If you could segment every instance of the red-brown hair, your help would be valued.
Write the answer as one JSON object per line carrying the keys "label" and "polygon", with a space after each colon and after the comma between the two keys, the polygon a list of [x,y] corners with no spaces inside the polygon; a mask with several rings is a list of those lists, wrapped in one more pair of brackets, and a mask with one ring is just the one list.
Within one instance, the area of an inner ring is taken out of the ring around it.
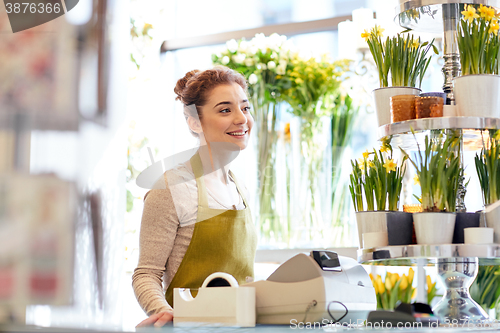
{"label": "red-brown hair", "polygon": [[[189,72],[182,78],[178,80],[174,90],[177,96],[175,100],[179,100],[186,106],[191,105],[200,106],[204,106],[207,102],[209,94],[214,88],[220,85],[227,84],[236,83],[242,87],[245,92],[247,89],[247,84],[243,75],[233,70],[223,66],[217,66],[213,68],[204,71],[194,70]],[[196,108],[199,119],[201,119],[200,108]],[[185,114],[186,118],[191,114]],[[195,116],[194,114],[190,116]]]}

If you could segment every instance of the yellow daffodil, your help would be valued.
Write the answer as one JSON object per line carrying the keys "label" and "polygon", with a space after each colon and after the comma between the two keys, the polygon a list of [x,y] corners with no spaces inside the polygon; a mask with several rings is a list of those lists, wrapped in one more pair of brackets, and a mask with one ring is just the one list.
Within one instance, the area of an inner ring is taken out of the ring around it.
{"label": "yellow daffodil", "polygon": [[414,40],[416,41],[413,41],[412,46],[411,44],[412,48],[417,49],[420,45],[419,41],[418,40]]}
{"label": "yellow daffodil", "polygon": [[362,32],[361,37],[365,39],[365,42],[367,42],[370,36],[370,33],[365,29],[363,33]]}
{"label": "yellow daffodil", "polygon": [[417,288],[413,289],[413,292],[411,298],[414,299],[416,298],[417,289],[415,289]]}
{"label": "yellow daffodil", "polygon": [[418,175],[416,174],[413,179],[414,181],[414,185],[420,185],[420,183]]}
{"label": "yellow daffodil", "polygon": [[405,290],[408,286],[409,284],[407,276],[403,274],[399,287],[400,287],[400,290]]}
{"label": "yellow daffodil", "polygon": [[383,167],[386,168],[387,173],[389,173],[391,171],[396,171],[397,164],[395,163],[393,159],[388,159],[384,165],[383,163]]}
{"label": "yellow daffodil", "polygon": [[412,284],[414,276],[414,271],[411,267],[409,270],[408,277],[409,283]]}
{"label": "yellow daffodil", "polygon": [[384,146],[383,144],[380,148],[380,151],[384,153],[390,150],[388,146],[384,144]]}
{"label": "yellow daffodil", "polygon": [[377,25],[375,25],[375,27],[373,29],[374,34],[378,37],[383,37],[383,32],[386,30],[381,27]]}
{"label": "yellow daffodil", "polygon": [[358,161],[359,166],[362,171],[363,173],[364,171],[366,166],[367,167],[368,167],[367,160],[363,158],[359,158]]}
{"label": "yellow daffodil", "polygon": [[490,23],[489,29],[488,33],[492,33],[497,36],[499,31],[500,27],[497,21],[493,21],[493,19]]}
{"label": "yellow daffodil", "polygon": [[374,281],[374,279],[372,273],[370,273],[369,276],[372,281]]}
{"label": "yellow daffodil", "polygon": [[295,81],[295,83],[299,85],[305,82],[300,78],[297,78]]}
{"label": "yellow daffodil", "polygon": [[473,20],[480,17],[476,12],[474,6],[470,5],[466,5],[465,10],[461,12],[465,19],[469,21],[469,23],[472,23]]}
{"label": "yellow daffodil", "polygon": [[375,163],[374,165],[373,161],[368,161],[368,167],[373,168],[375,168]]}
{"label": "yellow daffodil", "polygon": [[371,153],[367,150],[364,152],[363,151],[363,156],[365,159],[369,159],[368,158]]}
{"label": "yellow daffodil", "polygon": [[429,292],[431,290],[432,284],[431,278],[428,274],[426,277],[427,287],[427,291]]}
{"label": "yellow daffodil", "polygon": [[495,9],[490,7],[484,6],[481,3],[479,11],[481,15],[480,16],[484,18],[488,21],[492,20],[495,16],[496,15],[495,10]]}

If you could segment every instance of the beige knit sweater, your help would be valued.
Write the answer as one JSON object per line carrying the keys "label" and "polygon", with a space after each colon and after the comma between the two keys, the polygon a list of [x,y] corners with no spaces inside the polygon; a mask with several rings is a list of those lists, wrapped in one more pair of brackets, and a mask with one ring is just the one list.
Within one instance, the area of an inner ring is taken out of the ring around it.
{"label": "beige knit sweater", "polygon": [[[177,271],[191,240],[197,215],[198,197],[196,181],[190,165],[188,161],[165,173],[162,181],[157,182],[154,188],[146,194],[140,232],[140,248],[139,261],[132,278],[132,284],[137,300],[145,312],[150,315],[171,309],[165,299],[165,292]],[[228,209],[215,200],[216,196],[207,186],[208,204],[210,208],[219,209]],[[240,201],[236,208],[241,209],[245,208],[240,195]],[[232,180],[229,185],[237,188]],[[248,194],[244,187],[244,195]]]}

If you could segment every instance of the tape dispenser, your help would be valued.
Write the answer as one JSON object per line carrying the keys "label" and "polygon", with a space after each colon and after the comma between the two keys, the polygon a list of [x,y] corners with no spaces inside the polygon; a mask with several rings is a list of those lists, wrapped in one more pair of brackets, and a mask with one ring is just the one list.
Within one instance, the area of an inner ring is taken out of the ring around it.
{"label": "tape dispenser", "polygon": [[205,326],[222,327],[226,326],[231,327],[254,327],[256,322],[256,293],[254,287],[239,287],[237,280],[229,274],[221,272],[217,272],[208,276],[198,290],[196,297],[192,296],[191,289],[187,288],[174,288],[173,301],[174,299],[174,317],[173,322],[174,326]]}

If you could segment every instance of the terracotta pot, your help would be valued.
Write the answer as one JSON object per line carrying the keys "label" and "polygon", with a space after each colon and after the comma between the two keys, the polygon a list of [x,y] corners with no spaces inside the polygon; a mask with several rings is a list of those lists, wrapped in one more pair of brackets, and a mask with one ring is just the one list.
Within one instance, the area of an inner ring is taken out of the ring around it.
{"label": "terracotta pot", "polygon": [[391,110],[391,119],[392,123],[404,121],[414,119],[416,118],[415,109],[415,95],[397,95],[390,98]]}
{"label": "terracotta pot", "polygon": [[433,117],[443,117],[443,109],[444,101],[442,97],[430,96],[423,96],[425,97],[418,96],[415,100],[416,119],[419,119]]}

